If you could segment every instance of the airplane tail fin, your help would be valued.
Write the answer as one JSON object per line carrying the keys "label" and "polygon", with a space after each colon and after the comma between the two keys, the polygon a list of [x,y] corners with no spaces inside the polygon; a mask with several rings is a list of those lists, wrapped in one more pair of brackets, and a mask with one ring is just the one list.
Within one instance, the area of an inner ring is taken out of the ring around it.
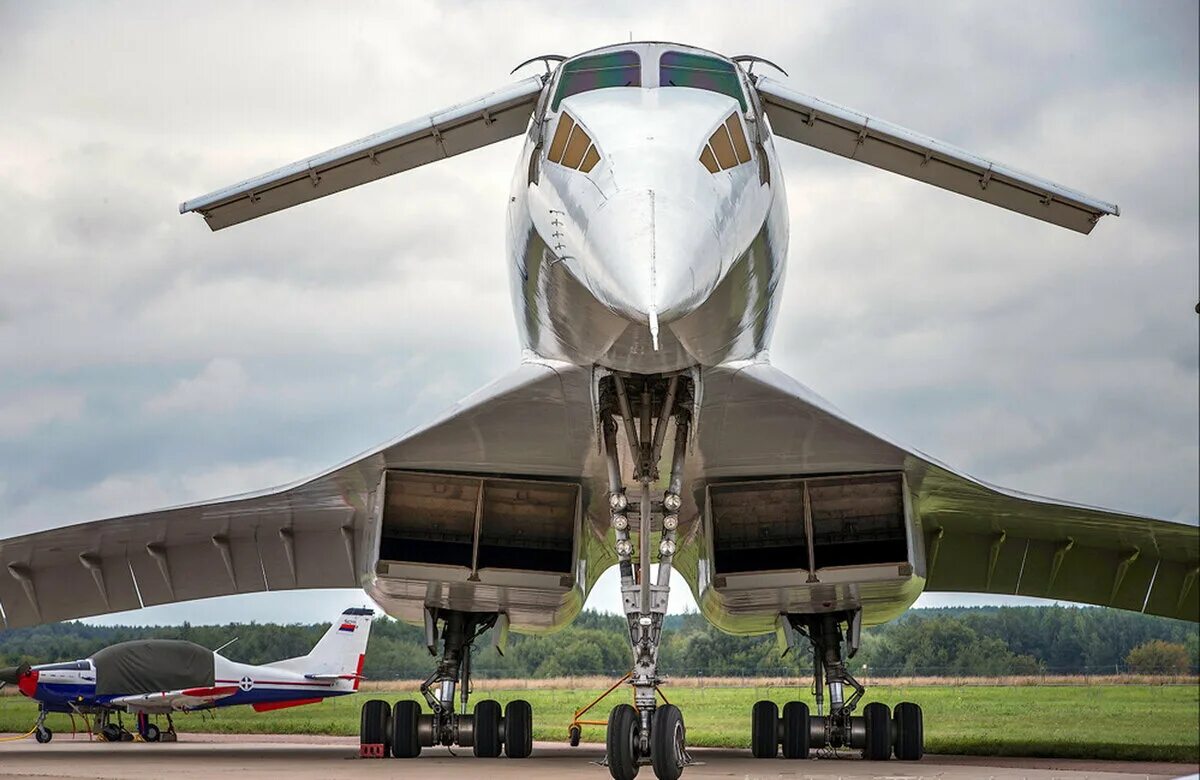
{"label": "airplane tail fin", "polygon": [[358,689],[374,612],[368,608],[348,608],[339,616],[307,655],[273,663],[267,666],[303,673],[309,676],[331,677],[335,676],[353,680],[353,689]]}

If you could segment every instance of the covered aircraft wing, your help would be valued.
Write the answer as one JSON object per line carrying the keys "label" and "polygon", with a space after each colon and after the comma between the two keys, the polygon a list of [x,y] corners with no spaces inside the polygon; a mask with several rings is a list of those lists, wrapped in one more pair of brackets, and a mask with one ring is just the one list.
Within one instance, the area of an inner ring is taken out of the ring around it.
{"label": "covered aircraft wing", "polygon": [[109,702],[114,706],[123,706],[132,711],[143,711],[152,713],[201,709],[209,707],[219,700],[235,694],[239,691],[238,685],[224,685],[192,688],[170,691],[116,697]]}
{"label": "covered aircraft wing", "polygon": [[776,135],[874,166],[1086,234],[1103,215],[1120,215],[1117,206],[978,156],[888,122],[797,92],[771,79],[759,76],[755,84]]}
{"label": "covered aircraft wing", "polygon": [[543,85],[541,77],[531,77],[497,91],[374,134],[180,204],[180,213],[200,212],[214,231],[455,155],[522,134],[527,127]]}
{"label": "covered aircraft wing", "polygon": [[446,474],[442,489],[471,472],[516,476],[579,477],[585,460],[592,455],[589,370],[533,360],[467,398],[432,423],[318,476],[294,484],[230,498],[69,526],[0,540],[0,626],[13,628],[187,600],[242,593],[302,588],[359,587],[370,556],[370,503],[386,469],[408,469],[435,473],[423,478],[436,491],[440,473]]}
{"label": "covered aircraft wing", "polygon": [[903,472],[917,518],[926,569],[926,590],[1024,595],[1115,607],[1194,621],[1200,620],[1197,573],[1200,562],[1200,528],[1061,502],[997,488],[958,472],[917,451],[908,449],[861,429],[809,389],[764,362],[707,371],[697,432],[705,479],[711,483],[751,478],[858,473]]}

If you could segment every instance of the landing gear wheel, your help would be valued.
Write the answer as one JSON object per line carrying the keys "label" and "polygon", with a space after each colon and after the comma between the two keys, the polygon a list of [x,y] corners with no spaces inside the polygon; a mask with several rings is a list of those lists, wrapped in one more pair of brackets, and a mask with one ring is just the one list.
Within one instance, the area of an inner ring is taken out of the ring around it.
{"label": "landing gear wheel", "polygon": [[386,701],[377,699],[365,702],[362,707],[360,721],[360,745],[383,745],[383,752],[381,757],[388,757],[390,750],[391,737],[389,733],[391,708]]}
{"label": "landing gear wheel", "polygon": [[49,743],[53,737],[53,733],[51,729],[44,727],[39,727],[35,732],[35,738],[38,743],[43,744]]}
{"label": "landing gear wheel", "polygon": [[803,702],[794,701],[786,703],[783,709],[782,724],[782,738],[783,756],[787,759],[807,759],[810,746],[809,711],[807,704]]}
{"label": "landing gear wheel", "polygon": [[751,739],[751,747],[752,755],[756,758],[773,758],[777,755],[778,745],[778,725],[779,713],[778,706],[772,701],[762,700],[755,703],[752,710]]}
{"label": "landing gear wheel", "polygon": [[501,756],[502,744],[500,733],[501,717],[501,708],[499,703],[493,700],[485,700],[477,703],[474,708],[474,742],[473,749],[475,757],[488,758],[495,758]]}
{"label": "landing gear wheel", "polygon": [[507,757],[515,759],[527,758],[532,750],[532,709],[530,704],[523,700],[514,700],[507,705],[504,712],[505,734],[504,752]]}
{"label": "landing gear wheel", "polygon": [[581,727],[577,726],[571,726],[569,729],[569,743],[571,747],[577,747],[581,742]]}
{"label": "landing gear wheel", "polygon": [[101,731],[101,735],[105,741],[114,743],[122,741],[122,729],[116,724],[109,723],[104,726]]}
{"label": "landing gear wheel", "polygon": [[420,755],[421,745],[418,736],[418,723],[421,712],[421,708],[418,702],[411,700],[402,700],[396,702],[393,708],[391,721],[392,725],[392,758],[414,758]]}
{"label": "landing gear wheel", "polygon": [[667,704],[657,708],[654,713],[651,734],[651,758],[656,777],[660,780],[678,780],[682,773],[685,765],[685,730],[681,711],[674,705]]}
{"label": "landing gear wheel", "polygon": [[158,726],[152,723],[149,723],[145,725],[143,732],[143,740],[151,743],[160,741],[161,736],[161,732]]}
{"label": "landing gear wheel", "polygon": [[864,707],[863,714],[865,725],[865,738],[866,742],[863,752],[865,760],[878,761],[886,760],[890,757],[892,749],[891,728],[891,719],[888,707],[884,704],[876,702],[871,702]]}
{"label": "landing gear wheel", "polygon": [[639,769],[637,761],[637,744],[639,725],[638,712],[630,704],[618,704],[611,712],[608,721],[606,739],[606,757],[610,774],[614,780],[632,780],[637,776]]}
{"label": "landing gear wheel", "polygon": [[895,707],[893,719],[895,756],[898,760],[909,761],[917,761],[923,757],[923,714],[919,705],[909,702],[902,702]]}

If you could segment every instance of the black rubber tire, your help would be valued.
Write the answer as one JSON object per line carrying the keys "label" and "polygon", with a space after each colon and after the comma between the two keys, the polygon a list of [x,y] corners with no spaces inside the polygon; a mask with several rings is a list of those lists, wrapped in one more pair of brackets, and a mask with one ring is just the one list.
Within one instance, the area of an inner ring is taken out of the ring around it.
{"label": "black rubber tire", "polygon": [[505,738],[504,751],[506,756],[513,759],[521,759],[528,758],[532,751],[533,722],[532,715],[532,708],[528,701],[520,700],[514,700],[506,705],[504,713],[505,731]]}
{"label": "black rubber tire", "polygon": [[161,732],[158,726],[152,723],[147,723],[144,729],[143,738],[145,742],[154,743],[160,741],[161,736]]}
{"label": "black rubber tire", "polygon": [[751,737],[751,752],[754,757],[762,759],[776,757],[778,750],[778,727],[779,713],[778,706],[773,702],[765,700],[760,700],[753,705],[752,712]]}
{"label": "black rubber tire", "polygon": [[102,727],[101,734],[107,742],[118,742],[122,741],[122,731],[120,727],[115,724],[110,723]]}
{"label": "black rubber tire", "polygon": [[684,751],[686,743],[686,734],[682,714],[676,705],[666,704],[657,708],[654,712],[651,729],[651,761],[657,780],[678,780],[684,769]]}
{"label": "black rubber tire", "polygon": [[381,744],[385,745],[384,758],[390,754],[390,717],[391,709],[389,704],[384,700],[374,699],[364,703],[361,710],[360,721],[360,745]]}
{"label": "black rubber tire", "polygon": [[809,712],[808,705],[803,702],[793,701],[785,704],[782,715],[783,735],[782,740],[783,756],[787,759],[807,759],[810,747]]}
{"label": "black rubber tire", "polygon": [[571,726],[569,729],[569,743],[571,747],[577,747],[581,742],[581,728],[578,726]]}
{"label": "black rubber tire", "polygon": [[909,761],[917,761],[922,759],[924,750],[923,741],[923,713],[919,705],[909,702],[902,702],[895,707],[893,715],[895,756],[898,760]]}
{"label": "black rubber tire", "polygon": [[863,712],[865,723],[865,730],[866,744],[863,750],[864,759],[874,761],[888,760],[892,752],[891,721],[890,713],[887,705],[877,702],[872,702],[865,706]]}
{"label": "black rubber tire", "polygon": [[392,727],[391,754],[393,758],[414,758],[420,755],[421,747],[418,736],[418,722],[421,711],[420,703],[412,700],[400,700],[395,703],[392,710],[391,723]]}
{"label": "black rubber tire", "polygon": [[43,744],[49,743],[53,737],[53,733],[51,729],[43,727],[36,730],[35,734],[35,738],[38,743]]}
{"label": "black rubber tire", "polygon": [[611,777],[615,780],[632,780],[637,776],[639,769],[637,751],[640,722],[637,710],[629,704],[618,704],[611,712],[608,720],[606,734],[606,756]]}
{"label": "black rubber tire", "polygon": [[500,704],[493,700],[484,700],[477,703],[474,708],[474,739],[473,752],[476,757],[485,758],[495,758],[500,756],[503,747],[500,735],[500,729],[502,713]]}

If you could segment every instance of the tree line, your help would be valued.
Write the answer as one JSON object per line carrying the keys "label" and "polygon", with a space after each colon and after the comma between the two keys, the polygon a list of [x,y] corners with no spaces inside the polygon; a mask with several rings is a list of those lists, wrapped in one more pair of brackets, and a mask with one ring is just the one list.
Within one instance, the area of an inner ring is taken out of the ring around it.
{"label": "tree line", "polygon": [[[888,624],[863,630],[862,646],[850,664],[853,673],[880,676],[995,676],[1029,674],[1109,674],[1131,672],[1196,673],[1200,662],[1200,635],[1195,624],[1110,609],[1047,606],[917,609]],[[130,639],[167,638],[190,640],[213,650],[236,638],[221,654],[235,661],[262,663],[305,654],[329,626],[263,623],[145,627],[123,626],[110,627],[68,622],[0,632],[0,666],[86,658],[105,646]],[[472,668],[478,676],[529,678],[623,674],[631,664],[624,617],[585,610],[569,627],[549,635],[511,635],[504,655],[497,653],[488,634],[477,643]],[[773,636],[741,637],[721,633],[697,613],[668,616],[664,627],[660,668],[675,676],[787,676],[808,674],[812,657],[805,645],[782,657]],[[373,625],[364,672],[369,679],[413,679],[426,677],[434,667],[420,628],[383,617]]]}

